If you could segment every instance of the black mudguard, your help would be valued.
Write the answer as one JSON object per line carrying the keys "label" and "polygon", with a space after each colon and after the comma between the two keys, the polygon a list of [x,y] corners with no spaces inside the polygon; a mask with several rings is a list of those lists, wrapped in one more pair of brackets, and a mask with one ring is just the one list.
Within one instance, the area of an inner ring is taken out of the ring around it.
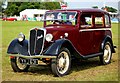
{"label": "black mudguard", "polygon": [[111,43],[112,47],[112,53],[115,53],[115,51],[112,39],[111,37],[107,35],[104,39],[101,45],[101,51],[103,51],[104,46],[107,40],[108,41]]}
{"label": "black mudguard", "polygon": [[29,55],[28,50],[28,40],[24,40],[23,42],[19,42],[18,39],[14,39],[10,44],[7,51],[8,54],[18,54],[25,55]]}
{"label": "black mudguard", "polygon": [[80,55],[75,48],[71,42],[72,41],[70,41],[67,39],[63,39],[65,38],[57,40],[50,46],[49,46],[47,50],[46,50],[44,54],[47,55],[51,55],[55,56],[59,55],[60,50],[62,47],[66,47],[71,53],[71,55],[74,55],[78,58],[80,58]]}

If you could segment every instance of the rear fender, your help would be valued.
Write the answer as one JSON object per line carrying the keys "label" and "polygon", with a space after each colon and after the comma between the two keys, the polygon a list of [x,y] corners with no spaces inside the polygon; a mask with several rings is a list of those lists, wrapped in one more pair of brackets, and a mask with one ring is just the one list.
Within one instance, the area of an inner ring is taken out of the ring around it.
{"label": "rear fender", "polygon": [[112,48],[112,53],[115,53],[114,44],[113,46],[112,38],[111,37],[107,35],[104,39],[101,45],[101,51],[103,51],[106,41],[107,42],[108,40],[111,44]]}
{"label": "rear fender", "polygon": [[14,39],[10,44],[7,51],[8,54],[15,54],[28,55],[28,40],[25,39],[23,42],[19,42],[18,39]]}

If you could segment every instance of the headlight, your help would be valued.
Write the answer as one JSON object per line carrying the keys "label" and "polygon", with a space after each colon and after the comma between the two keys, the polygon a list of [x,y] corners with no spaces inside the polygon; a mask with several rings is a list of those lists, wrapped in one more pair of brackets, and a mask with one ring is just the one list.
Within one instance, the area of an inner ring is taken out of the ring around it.
{"label": "headlight", "polygon": [[51,34],[47,34],[46,37],[46,41],[50,42],[51,40],[52,42],[53,36],[52,34]]}
{"label": "headlight", "polygon": [[21,32],[18,36],[18,41],[21,42],[25,39],[25,35]]}

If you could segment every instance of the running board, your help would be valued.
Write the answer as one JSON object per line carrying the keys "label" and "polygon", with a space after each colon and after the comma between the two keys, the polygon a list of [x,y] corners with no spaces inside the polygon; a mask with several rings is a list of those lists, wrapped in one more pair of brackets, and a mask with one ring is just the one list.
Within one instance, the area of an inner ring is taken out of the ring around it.
{"label": "running board", "polygon": [[98,53],[89,55],[82,56],[84,60],[85,59],[91,58],[103,55],[103,52]]}

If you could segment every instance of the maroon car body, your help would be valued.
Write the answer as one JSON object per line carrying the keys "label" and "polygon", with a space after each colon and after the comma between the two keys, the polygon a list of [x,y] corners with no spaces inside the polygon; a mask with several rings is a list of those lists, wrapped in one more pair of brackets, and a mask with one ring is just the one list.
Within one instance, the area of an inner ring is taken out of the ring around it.
{"label": "maroon car body", "polygon": [[[69,10],[59,10],[53,11],[55,10],[49,11],[47,12],[55,12],[59,11],[64,12],[64,11],[71,12],[71,11],[73,12],[77,12],[78,14],[77,20],[78,22],[74,25],[69,25],[63,24],[57,25],[59,24],[55,25],[54,24],[52,25],[46,25],[46,21],[44,21],[44,27],[46,28],[47,32],[48,33],[54,34],[53,35],[54,39],[52,40],[56,40],[60,38],[60,36],[64,36],[64,33],[68,33],[69,35],[67,39],[71,41],[73,45],[76,49],[81,55],[85,56],[89,54],[99,53],[101,45],[101,44],[106,36],[110,36],[108,37],[112,38],[111,28],[111,24],[109,15],[106,11],[95,9],[73,9],[75,10],[71,9],[73,10],[67,9]],[[80,20],[82,19],[80,19],[83,13],[84,14],[86,15],[89,14],[93,15],[92,18],[93,19],[92,22],[92,26],[90,27],[84,26],[86,27],[81,27]],[[96,27],[95,24],[95,16],[99,16],[97,15],[101,15],[103,22],[101,26]],[[106,26],[105,23],[105,17],[103,16],[107,15],[108,17],[109,23],[110,24]]]}
{"label": "maroon car body", "polygon": [[[29,64],[30,65],[40,64],[37,62],[41,61],[47,64],[51,64],[52,71],[55,75],[59,76],[63,76],[69,73],[71,66],[71,61],[73,58],[86,59],[98,56],[100,57],[100,62],[103,64],[109,64],[111,60],[112,56],[112,53],[115,53],[115,47],[113,44],[112,40],[111,23],[109,14],[105,11],[97,9],[67,9],[65,10],[51,10],[46,12],[44,16],[44,28],[42,28],[36,27],[30,30],[30,36],[29,41],[25,39],[25,37],[22,33],[20,34],[19,35],[18,39],[13,40],[9,46],[8,49],[7,53],[10,54],[21,54],[19,55],[12,55],[11,58],[11,64],[14,71],[25,71],[29,68]],[[20,63],[24,65],[26,67],[19,67],[16,63]]]}

